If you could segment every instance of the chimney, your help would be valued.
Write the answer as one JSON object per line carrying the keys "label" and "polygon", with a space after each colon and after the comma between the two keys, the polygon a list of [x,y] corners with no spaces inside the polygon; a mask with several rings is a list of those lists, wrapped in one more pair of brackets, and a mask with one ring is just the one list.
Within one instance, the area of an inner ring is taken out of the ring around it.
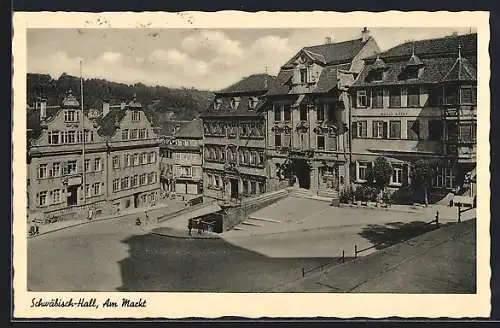
{"label": "chimney", "polygon": [[104,117],[109,113],[110,109],[110,105],[107,101],[103,101],[102,108],[102,117]]}
{"label": "chimney", "polygon": [[366,42],[370,37],[370,31],[365,27],[364,27],[361,32],[361,36],[362,42]]}
{"label": "chimney", "polygon": [[332,38],[330,37],[326,37],[325,40],[325,44],[331,44],[332,40]]}
{"label": "chimney", "polygon": [[41,99],[39,104],[40,112],[40,120],[45,120],[45,119],[47,115],[46,108],[47,110],[47,104],[45,99]]}

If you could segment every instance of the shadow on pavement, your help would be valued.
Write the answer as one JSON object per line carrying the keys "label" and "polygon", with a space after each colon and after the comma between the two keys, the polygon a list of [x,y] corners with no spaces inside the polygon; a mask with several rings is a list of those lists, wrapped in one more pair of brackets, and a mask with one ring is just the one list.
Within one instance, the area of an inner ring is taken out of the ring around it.
{"label": "shadow on pavement", "polygon": [[[435,224],[428,224],[427,222],[419,221],[406,222],[408,223],[398,222],[390,222],[384,225],[372,224],[363,228],[359,235],[368,240],[374,245],[377,250],[379,250],[423,234],[431,231],[437,228]],[[454,223],[446,223],[444,224],[440,224],[440,227],[443,227]]]}
{"label": "shadow on pavement", "polygon": [[284,283],[301,278],[303,268],[309,269],[330,263],[336,263],[341,262],[334,258],[271,258],[249,250],[232,245],[222,239],[182,239],[148,234],[129,237],[121,241],[129,246],[129,257],[119,261],[122,281],[122,286],[117,289],[121,291],[166,291],[189,292],[264,292]]}

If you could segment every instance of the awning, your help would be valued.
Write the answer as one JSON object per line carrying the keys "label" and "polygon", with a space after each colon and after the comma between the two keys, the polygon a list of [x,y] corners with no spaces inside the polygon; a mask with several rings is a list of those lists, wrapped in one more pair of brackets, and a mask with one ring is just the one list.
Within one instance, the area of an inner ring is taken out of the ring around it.
{"label": "awning", "polygon": [[184,214],[185,219],[187,220],[192,219],[221,211],[222,209],[218,204],[214,203],[209,205]]}

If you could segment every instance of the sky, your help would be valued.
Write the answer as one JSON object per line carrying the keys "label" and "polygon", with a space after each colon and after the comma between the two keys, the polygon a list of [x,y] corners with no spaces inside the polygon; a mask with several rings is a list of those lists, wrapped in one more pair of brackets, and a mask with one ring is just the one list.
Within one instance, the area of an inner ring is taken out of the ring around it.
{"label": "sky", "polygon": [[[88,29],[29,29],[27,33],[27,72],[32,73],[45,73],[57,78],[63,73],[80,76],[80,59],[84,78],[103,78],[112,81],[130,84],[139,82],[153,86],[182,87],[216,91],[226,87],[249,75],[267,72],[272,75],[277,75],[279,68],[299,51],[302,47],[324,43],[326,37],[330,37],[334,43],[361,37],[361,28],[329,28],[271,29],[267,28],[235,29]],[[464,34],[476,30],[461,27],[459,28],[368,28],[382,51],[409,40],[417,40],[445,36],[453,33]]]}

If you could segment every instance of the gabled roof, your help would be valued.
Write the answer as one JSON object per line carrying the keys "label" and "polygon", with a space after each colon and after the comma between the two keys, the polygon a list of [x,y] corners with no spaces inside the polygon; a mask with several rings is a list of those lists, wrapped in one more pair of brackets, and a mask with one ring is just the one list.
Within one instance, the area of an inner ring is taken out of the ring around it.
{"label": "gabled roof", "polygon": [[[27,134],[28,140],[36,139],[40,136],[42,131],[42,127],[40,117],[40,111],[38,110],[31,109],[27,111],[27,126],[28,132]],[[46,111],[46,116],[45,121],[47,122],[51,120],[58,114],[61,109],[59,106],[47,106]]]}
{"label": "gabled roof", "polygon": [[[457,59],[452,57],[436,57],[432,58],[426,58],[422,59],[423,65],[423,70],[417,79],[408,80],[404,78],[404,73],[407,67],[407,60],[403,59],[396,61],[390,61],[386,62],[387,67],[385,71],[384,81],[372,81],[369,77],[370,73],[373,69],[373,64],[367,64],[351,87],[359,87],[383,85],[425,84],[430,84],[437,83],[443,80],[447,75],[452,76],[450,72],[454,66]],[[476,57],[471,57],[467,60],[468,66],[467,71],[475,72],[474,66],[470,63],[474,61]]]}
{"label": "gabled roof", "polygon": [[262,98],[257,97],[258,101],[255,108],[249,108],[249,100],[256,96],[239,95],[239,104],[235,109],[231,108],[231,101],[233,97],[229,96],[221,97],[216,98],[221,102],[219,109],[214,109],[212,104],[208,110],[200,114],[201,118],[215,117],[230,116],[239,116],[254,117],[263,115],[259,110],[264,104],[266,100]]}
{"label": "gabled roof", "polygon": [[412,67],[424,65],[422,61],[417,55],[413,54],[412,55],[407,63],[407,66]]}
{"label": "gabled roof", "polygon": [[187,125],[192,121],[169,120],[166,121],[163,121],[158,123],[159,128],[158,133],[160,135],[164,136],[173,137],[177,131],[178,131],[183,128]]}
{"label": "gabled roof", "polygon": [[448,81],[477,81],[477,73],[475,67],[472,66],[467,59],[460,56],[455,62],[452,67],[445,76],[442,80],[443,82]]}
{"label": "gabled roof", "polygon": [[203,135],[202,134],[202,124],[200,119],[193,119],[193,120],[189,122],[178,130],[174,135],[176,138],[193,139],[202,139]]}
{"label": "gabled roof", "polygon": [[382,69],[386,68],[386,64],[382,58],[378,57],[377,58],[374,63],[373,66],[374,69]]}
{"label": "gabled roof", "polygon": [[[337,87],[338,77],[339,71],[347,71],[350,67],[350,63],[343,64],[328,66],[323,68],[317,82],[315,86],[310,89],[307,93],[326,93],[332,90]],[[272,88],[268,91],[267,95],[272,96],[281,95],[294,94],[290,85],[293,77],[294,71],[290,69],[281,69]],[[298,93],[304,93],[303,91]]]}
{"label": "gabled roof", "polygon": [[244,78],[238,82],[233,84],[230,86],[215,93],[217,94],[238,93],[245,93],[264,92],[268,90],[270,86],[274,81],[275,77],[267,74],[256,74]]}
{"label": "gabled roof", "polygon": [[357,39],[341,42],[335,43],[330,43],[306,47],[302,48],[308,54],[312,53],[319,59],[324,59],[324,64],[334,64],[350,62],[360,51],[366,43],[367,41],[363,42],[361,38]]}
{"label": "gabled roof", "polygon": [[[409,58],[412,54],[412,53],[422,58],[430,55],[439,54],[456,54],[457,50],[460,44],[463,53],[469,55],[477,53],[477,34],[468,34],[464,35],[461,35],[422,40],[414,41],[410,41],[396,46],[378,55],[383,58],[396,57],[405,57]],[[371,59],[375,59],[377,57],[372,55]]]}

